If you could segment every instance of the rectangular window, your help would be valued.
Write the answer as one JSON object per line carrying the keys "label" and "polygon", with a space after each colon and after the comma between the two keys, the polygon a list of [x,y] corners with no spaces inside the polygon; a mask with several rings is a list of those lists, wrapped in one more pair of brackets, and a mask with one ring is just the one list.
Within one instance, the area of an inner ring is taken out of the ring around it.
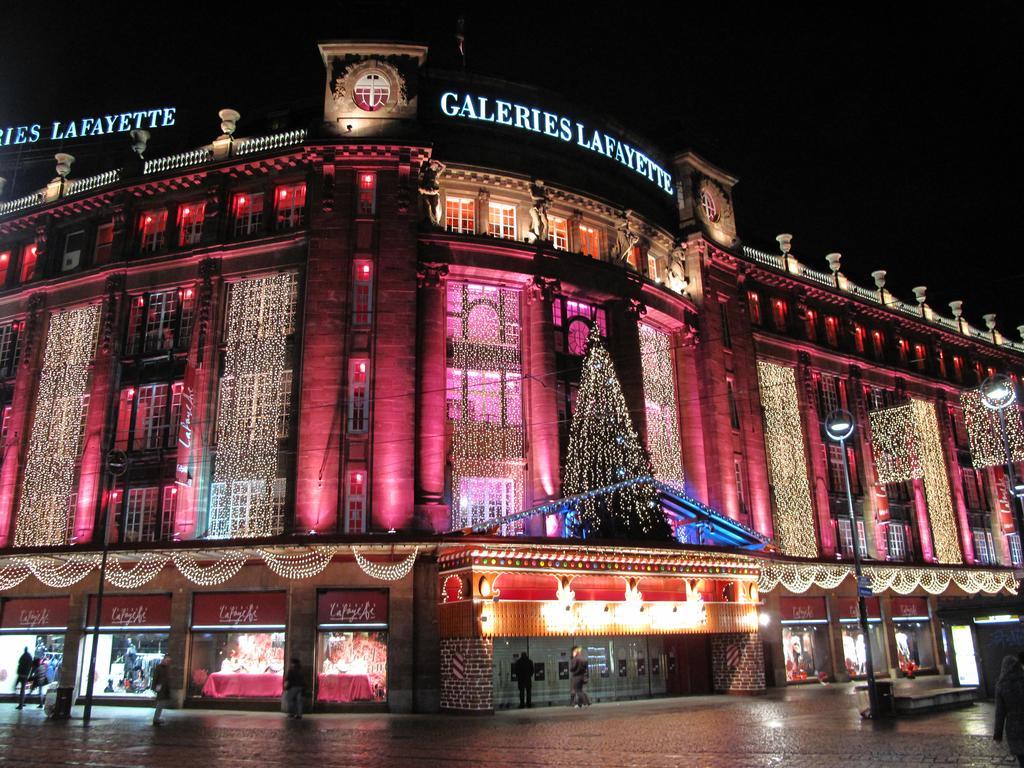
{"label": "rectangular window", "polygon": [[178,490],[176,486],[170,485],[163,488],[163,494],[159,536],[160,540],[169,541],[174,539],[174,527]]}
{"label": "rectangular window", "polygon": [[958,355],[954,355],[953,360],[953,377],[956,382],[963,382],[963,378],[964,362],[962,357]]}
{"label": "rectangular window", "polygon": [[726,302],[719,301],[719,305],[721,325],[722,343],[724,348],[729,349],[732,347],[730,326],[729,324],[728,309]]}
{"label": "rectangular window", "polygon": [[660,282],[660,274],[658,266],[658,262],[655,256],[649,252],[647,256],[647,274],[650,279],[657,282]]}
{"label": "rectangular window", "polygon": [[264,195],[261,191],[257,193],[244,193],[236,194],[233,201],[234,223],[234,233],[235,237],[253,236],[262,232],[263,226]]}
{"label": "rectangular window", "polygon": [[277,413],[278,415],[277,436],[279,440],[287,439],[290,431],[293,373],[291,369],[282,371],[280,388],[278,395]]}
{"label": "rectangular window", "polygon": [[9,268],[11,260],[11,254],[9,251],[0,252],[0,290],[6,285]]}
{"label": "rectangular window", "polygon": [[826,340],[829,346],[835,347],[839,347],[839,322],[837,317],[829,315],[825,317],[825,322]]}
{"label": "rectangular window", "polygon": [[94,251],[94,265],[98,266],[108,263],[111,258],[114,233],[114,227],[113,223],[106,223],[98,226],[96,233],[96,241]]}
{"label": "rectangular window", "polygon": [[815,311],[811,309],[807,309],[804,321],[804,326],[806,338],[810,341],[816,341],[817,337],[817,316]]}
{"label": "rectangular window", "polygon": [[748,299],[748,307],[751,324],[759,326],[762,324],[761,305],[759,294],[753,291],[749,291],[747,295]]}
{"label": "rectangular window", "polygon": [[581,253],[592,258],[601,259],[601,240],[600,233],[596,228],[581,224],[578,226],[579,236],[579,249]]}
{"label": "rectangular window", "polygon": [[373,297],[372,293],[373,285],[373,271],[372,262],[365,260],[357,260],[354,265],[355,273],[353,284],[354,288],[353,303],[353,326],[362,327],[371,325],[372,317]]}
{"label": "rectangular window", "polygon": [[640,245],[634,245],[629,251],[627,257],[627,264],[635,270],[639,272],[642,258],[642,251]]}
{"label": "rectangular window", "polygon": [[162,383],[138,387],[134,439],[132,445],[133,450],[147,450],[162,447],[167,441],[168,419],[168,384]]}
{"label": "rectangular window", "polygon": [[566,219],[554,216],[549,216],[549,233],[554,249],[563,251],[567,251],[569,243],[568,238],[568,223]]}
{"label": "rectangular window", "polygon": [[737,405],[735,397],[734,386],[732,379],[726,379],[730,422],[732,429],[737,430],[740,428],[740,422]]}
{"label": "rectangular window", "polygon": [[85,246],[86,234],[84,230],[78,230],[67,234],[64,243],[64,249],[61,268],[63,272],[71,271],[78,268],[81,262],[81,256]]}
{"label": "rectangular window", "polygon": [[865,329],[860,324],[854,324],[854,341],[855,351],[860,354],[865,354]]}
{"label": "rectangular window", "polygon": [[199,202],[186,204],[178,208],[178,247],[200,244],[205,214],[205,203]]}
{"label": "rectangular window", "polygon": [[20,282],[25,283],[30,282],[36,276],[37,246],[33,243],[25,246],[22,250],[20,276]]}
{"label": "rectangular window", "polygon": [[515,488],[513,479],[502,477],[461,477],[459,483],[459,502],[462,522],[467,525],[473,525],[485,521],[504,517],[515,511]]}
{"label": "rectangular window", "polygon": [[21,322],[18,323],[10,323],[0,326],[0,378],[9,378],[15,375],[20,355]]}
{"label": "rectangular window", "polygon": [[990,545],[991,534],[985,530],[980,528],[972,528],[972,534],[974,543],[975,559],[978,564],[986,565],[993,564],[994,558],[994,553]]}
{"label": "rectangular window", "polygon": [[830,490],[835,493],[845,491],[845,487],[844,472],[841,447],[833,442],[827,442],[826,447],[828,459],[829,476]]}
{"label": "rectangular window", "polygon": [[85,443],[85,437],[87,429],[87,422],[89,410],[90,398],[90,394],[85,394],[81,396],[80,404],[81,403],[78,447],[79,455],[83,454]]}
{"label": "rectangular window", "polygon": [[893,521],[887,527],[887,547],[889,559],[898,562],[903,562],[907,560],[907,548],[906,533],[903,523]]}
{"label": "rectangular window", "polygon": [[[230,491],[224,482],[210,483],[210,525],[208,531],[208,538],[226,538],[238,535],[244,535],[249,531],[265,496],[265,483],[261,480],[243,480],[231,482]],[[286,478],[277,478],[272,485],[270,498],[271,506],[271,536],[283,532],[284,513],[287,490]]]}
{"label": "rectangular window", "polygon": [[874,330],[871,335],[872,337],[872,345],[874,358],[880,360],[884,358],[884,336],[880,330]]}
{"label": "rectangular window", "polygon": [[369,172],[359,172],[358,177],[357,216],[366,217],[374,216],[376,211],[376,185],[377,177],[375,173]]}
{"label": "rectangular window", "polygon": [[456,233],[475,234],[475,201],[468,198],[446,197],[445,225],[448,231]]}
{"label": "rectangular window", "polygon": [[977,472],[973,468],[961,467],[965,498],[968,509],[978,511],[983,510],[981,489]]}
{"label": "rectangular window", "polygon": [[776,330],[785,331],[787,327],[788,311],[788,304],[782,299],[777,298],[772,301],[772,308],[773,322]]}
{"label": "rectangular window", "polygon": [[948,376],[947,371],[944,351],[938,348],[936,355],[937,364],[940,377],[945,378]]}
{"label": "rectangular window", "polygon": [[306,198],[306,183],[297,184],[277,187],[275,196],[276,212],[276,231],[282,231],[296,229],[303,226],[305,220]]}
{"label": "rectangular window", "polygon": [[909,353],[909,343],[904,339],[900,337],[897,341],[897,349],[900,362],[905,363],[907,362]]}
{"label": "rectangular window", "polygon": [[348,474],[346,488],[344,531],[349,533],[366,532],[366,474],[364,470],[350,470]]}
{"label": "rectangular window", "polygon": [[139,223],[140,235],[140,253],[154,253],[160,251],[165,245],[167,210],[152,210],[141,214]]}
{"label": "rectangular window", "polygon": [[128,542],[148,542],[156,540],[157,526],[158,493],[160,489],[156,487],[128,488],[123,517],[123,541]]}
{"label": "rectangular window", "polygon": [[5,446],[9,431],[10,422],[12,411],[12,405],[7,405],[3,407],[2,416],[2,422],[0,422],[0,440]]}
{"label": "rectangular window", "polygon": [[365,433],[368,429],[368,361],[363,359],[350,361],[348,409],[348,432],[353,433]]}
{"label": "rectangular window", "polygon": [[[837,519],[840,546],[841,552],[845,558],[852,559],[854,550],[853,543],[852,529],[848,516]],[[865,533],[864,521],[861,519],[857,519],[857,530],[860,555],[863,559],[867,557],[867,543]]]}
{"label": "rectangular window", "polygon": [[746,514],[747,510],[745,496],[745,484],[743,480],[743,475],[742,458],[738,456],[734,458],[734,478],[736,486],[740,511]]}
{"label": "rectangular window", "polygon": [[927,362],[926,347],[922,344],[914,344],[914,357],[913,362],[916,368],[920,371],[925,371]]}
{"label": "rectangular window", "polygon": [[488,233],[492,236],[504,239],[516,240],[516,209],[514,205],[491,201],[488,206]]}
{"label": "rectangular window", "polygon": [[1011,560],[1012,566],[1019,567],[1024,563],[1024,559],[1022,559],[1022,549],[1019,535],[1015,533],[1007,535],[1007,539],[1009,546]]}

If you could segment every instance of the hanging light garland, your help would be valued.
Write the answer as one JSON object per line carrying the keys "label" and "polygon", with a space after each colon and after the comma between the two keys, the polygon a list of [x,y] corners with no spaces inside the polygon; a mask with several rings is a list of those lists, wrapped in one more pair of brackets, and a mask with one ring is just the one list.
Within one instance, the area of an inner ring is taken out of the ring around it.
{"label": "hanging light garland", "polygon": [[[452,528],[465,528],[491,516],[496,502],[509,511],[522,510],[525,445],[522,416],[520,333],[520,294],[518,290],[454,282],[448,284],[448,326],[455,331],[449,338],[448,353],[449,405],[449,416],[452,420]],[[511,521],[500,528],[503,535],[522,533],[522,521]]]}
{"label": "hanging light garland", "polygon": [[81,432],[82,400],[87,390],[90,362],[96,350],[100,305],[92,305],[84,308],[55,313],[51,317],[45,345],[43,364],[40,375],[14,538],[14,547],[57,546],[67,544],[69,497],[73,489]]}
{"label": "hanging light garland", "polygon": [[[963,411],[964,421],[968,434],[973,466],[978,469],[993,466],[1001,466],[1005,464],[1005,454],[1000,433],[999,420],[996,413],[984,406],[979,389],[971,389],[960,392],[960,403]],[[1006,425],[1007,440],[1013,461],[1018,462],[1024,461],[1024,427],[1018,406],[1014,405],[1004,410]]]}
{"label": "hanging light garland", "polygon": [[911,405],[917,432],[923,472],[923,480],[936,561],[945,564],[958,564],[963,562],[959,544],[956,519],[953,507],[947,467],[940,434],[936,411],[934,405],[918,400],[912,400]]}
{"label": "hanging light garland", "polygon": [[267,567],[280,576],[289,579],[299,579],[308,578],[318,575],[325,570],[332,560],[336,552],[336,547],[314,547],[308,551],[297,554],[280,555],[265,549],[257,550]]}
{"label": "hanging light garland", "polygon": [[914,413],[910,403],[869,412],[871,431],[872,450],[879,480],[883,484],[904,481],[923,477],[923,468],[916,435]]}
{"label": "hanging light garland", "polygon": [[0,569],[0,591],[10,589],[20,584],[30,575],[31,571],[27,564],[21,560],[12,560],[4,564]]}
{"label": "hanging light garland", "polygon": [[781,550],[791,556],[813,558],[818,557],[818,547],[815,534],[814,513],[808,479],[808,471],[804,445],[805,436],[800,413],[794,368],[758,360],[758,379],[764,417],[766,448],[769,472],[776,510],[774,529],[776,540]]}
{"label": "hanging light garland", "polygon": [[674,370],[670,339],[669,335],[645,324],[639,324],[639,331],[644,392],[646,404],[648,449],[653,466],[655,479],[679,491],[684,491],[684,470],[682,464]]}
{"label": "hanging light garland", "polygon": [[413,552],[400,562],[393,564],[379,564],[368,561],[353,545],[352,552],[356,562],[362,571],[367,575],[378,580],[395,581],[402,579],[410,573],[416,561],[419,547],[415,548]]}
{"label": "hanging light garland", "polygon": [[[890,590],[898,594],[910,594],[919,588],[936,596],[943,593],[953,584],[967,594],[1007,592],[1014,595],[1018,593],[1018,584],[1012,571],[956,568],[868,565],[863,568],[864,575],[869,578],[873,592],[878,593]],[[834,589],[853,572],[852,565],[825,565],[818,563],[766,562],[762,564],[757,587],[764,594],[780,586],[792,593],[803,593],[813,586],[829,590]]]}
{"label": "hanging light garland", "polygon": [[219,558],[212,564],[203,566],[195,555],[190,552],[177,552],[172,554],[171,558],[179,571],[183,576],[193,583],[202,586],[212,586],[220,584],[235,576],[247,560],[246,554],[239,552],[228,551],[221,553]]}
{"label": "hanging light garland", "polygon": [[117,557],[108,557],[106,573],[106,580],[114,586],[125,589],[134,589],[147,583],[157,576],[171,558],[163,553],[145,552],[141,557],[131,568],[125,568]]}
{"label": "hanging light garland", "polygon": [[26,562],[32,573],[41,583],[54,588],[64,588],[74,585],[83,579],[99,565],[101,555],[95,554],[89,555],[74,555],[64,559],[58,558],[36,557],[26,558]]}
{"label": "hanging light garland", "polygon": [[224,372],[220,385],[220,409],[217,422],[217,454],[213,479],[214,492],[210,512],[210,538],[251,538],[272,536],[280,532],[274,513],[274,486],[277,475],[280,393],[286,362],[286,333],[291,321],[294,274],[283,274],[237,282],[232,285],[228,311],[227,347]]}

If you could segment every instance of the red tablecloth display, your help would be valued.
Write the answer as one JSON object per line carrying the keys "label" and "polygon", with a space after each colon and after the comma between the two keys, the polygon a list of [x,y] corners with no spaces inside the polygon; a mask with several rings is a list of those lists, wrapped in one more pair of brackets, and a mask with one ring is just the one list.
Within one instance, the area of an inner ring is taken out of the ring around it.
{"label": "red tablecloth display", "polygon": [[347,702],[373,700],[374,696],[368,675],[352,674],[318,674],[318,700],[328,702]]}
{"label": "red tablecloth display", "polygon": [[227,673],[220,672],[210,674],[202,688],[202,696],[216,698],[238,697],[255,698],[281,697],[283,689],[283,676],[279,673]]}

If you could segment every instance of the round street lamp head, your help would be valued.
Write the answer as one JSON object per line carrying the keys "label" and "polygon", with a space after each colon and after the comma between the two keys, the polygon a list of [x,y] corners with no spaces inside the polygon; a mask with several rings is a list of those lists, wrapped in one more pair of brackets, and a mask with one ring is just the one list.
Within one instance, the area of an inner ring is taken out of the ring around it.
{"label": "round street lamp head", "polygon": [[841,442],[846,440],[852,435],[855,426],[853,417],[849,412],[844,409],[837,409],[829,414],[826,418],[825,423],[825,430],[828,438],[836,442]]}
{"label": "round street lamp head", "polygon": [[1013,404],[1016,399],[1015,389],[1010,379],[1005,374],[996,374],[985,379],[982,383],[980,388],[981,398],[984,405],[991,410],[1000,411]]}

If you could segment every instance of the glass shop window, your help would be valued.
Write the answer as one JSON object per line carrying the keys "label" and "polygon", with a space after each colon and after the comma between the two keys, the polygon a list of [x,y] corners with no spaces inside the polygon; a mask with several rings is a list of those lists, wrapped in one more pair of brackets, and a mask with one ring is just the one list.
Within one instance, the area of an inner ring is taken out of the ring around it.
{"label": "glass shop window", "polygon": [[306,183],[295,184],[277,187],[275,195],[276,213],[275,219],[277,231],[291,230],[301,227],[305,223],[306,201]]}

